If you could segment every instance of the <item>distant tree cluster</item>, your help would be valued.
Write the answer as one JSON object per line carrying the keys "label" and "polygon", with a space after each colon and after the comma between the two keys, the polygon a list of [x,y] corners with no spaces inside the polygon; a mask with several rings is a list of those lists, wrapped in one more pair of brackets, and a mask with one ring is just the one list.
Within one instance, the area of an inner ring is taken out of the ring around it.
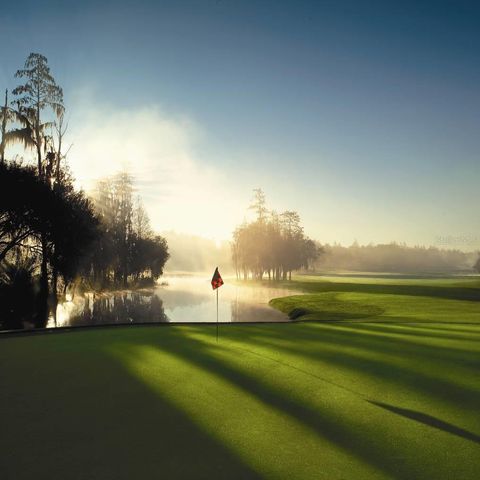
{"label": "distant tree cluster", "polygon": [[359,245],[355,243],[347,247],[336,244],[332,245],[324,244],[324,255],[315,262],[314,267],[316,271],[352,271],[375,272],[416,273],[442,273],[471,270],[473,262],[473,254],[455,250],[447,250],[434,247],[426,247],[420,246],[412,247],[396,243],[372,245]]}
{"label": "distant tree cluster", "polygon": [[256,212],[256,220],[249,223],[245,222],[236,229],[233,235],[232,248],[232,258],[237,278],[244,278],[263,279],[266,274],[270,280],[282,280],[291,279],[291,273],[296,270],[309,267],[310,263],[317,259],[321,251],[313,241],[305,236],[299,214],[293,211],[286,211],[279,214],[267,208],[264,192],[260,189],[254,189],[254,200],[250,208]]}
{"label": "distant tree cluster", "polygon": [[151,284],[163,274],[164,265],[169,257],[168,248],[165,238],[154,234],[150,226],[149,218],[139,197],[134,198],[132,177],[126,173],[120,173],[112,177],[104,179],[98,182],[92,197],[95,209],[100,222],[99,235],[93,246],[90,254],[84,261],[83,271],[86,279],[90,280],[93,287],[98,288],[105,288],[111,286],[125,287],[130,284],[141,285]]}

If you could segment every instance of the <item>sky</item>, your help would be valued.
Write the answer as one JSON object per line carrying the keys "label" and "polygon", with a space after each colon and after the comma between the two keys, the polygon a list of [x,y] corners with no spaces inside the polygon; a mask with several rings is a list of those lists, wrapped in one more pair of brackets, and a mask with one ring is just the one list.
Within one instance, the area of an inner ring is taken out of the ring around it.
{"label": "sky", "polygon": [[22,1],[21,6],[0,0],[0,90],[19,84],[13,76],[31,51],[47,55],[53,76],[63,88],[69,122],[68,139],[72,146],[67,158],[79,185],[88,190],[99,177],[124,169],[131,172],[157,231],[174,230],[221,240],[229,239],[234,228],[246,218],[253,188],[262,187],[272,210],[298,210],[308,235],[324,243],[384,243],[393,241],[471,250],[480,249],[479,192],[480,154],[480,3],[462,1],[242,1],[238,0],[154,1]]}

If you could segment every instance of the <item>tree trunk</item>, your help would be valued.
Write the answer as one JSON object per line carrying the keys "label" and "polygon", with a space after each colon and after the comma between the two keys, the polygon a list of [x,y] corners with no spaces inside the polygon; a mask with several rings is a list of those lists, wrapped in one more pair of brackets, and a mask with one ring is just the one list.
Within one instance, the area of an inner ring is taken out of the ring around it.
{"label": "tree trunk", "polygon": [[58,271],[56,267],[54,267],[52,273],[52,311],[54,319],[55,325],[56,327],[57,325],[57,315],[56,317],[58,302],[58,295],[57,291],[58,283]]}
{"label": "tree trunk", "polygon": [[37,316],[35,320],[35,326],[38,328],[42,328],[46,326],[48,318],[48,306],[49,292],[48,271],[47,248],[45,237],[45,234],[42,233],[41,243],[42,249],[41,274],[40,279],[40,289],[38,297],[38,301]]}
{"label": "tree trunk", "polygon": [[7,119],[8,97],[8,90],[5,90],[5,103],[3,111],[2,126],[2,136],[0,148],[0,164],[4,164],[5,158],[5,138],[7,123]]}
{"label": "tree trunk", "polygon": [[37,152],[38,170],[39,179],[43,177],[42,166],[42,155],[41,153],[42,143],[40,135],[40,93],[38,88],[37,91],[37,98],[36,111],[35,140]]}

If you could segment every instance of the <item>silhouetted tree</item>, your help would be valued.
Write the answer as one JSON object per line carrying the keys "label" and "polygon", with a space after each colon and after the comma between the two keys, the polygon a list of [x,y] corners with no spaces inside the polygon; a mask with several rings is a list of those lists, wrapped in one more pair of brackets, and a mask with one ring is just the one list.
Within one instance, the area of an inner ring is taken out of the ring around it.
{"label": "silhouetted tree", "polygon": [[51,166],[51,174],[57,183],[61,181],[63,172],[62,168],[62,160],[64,164],[71,146],[64,153],[63,149],[63,141],[68,128],[68,123],[65,125],[64,112],[63,111],[53,123],[53,129],[56,133],[51,138],[51,151],[49,152],[54,161],[54,162]]}
{"label": "silhouetted tree", "polygon": [[169,256],[168,251],[168,247],[165,239],[161,236],[157,236],[152,238],[147,238],[137,237],[132,246],[132,254],[130,272],[136,282],[142,281],[145,273],[150,279],[155,280],[159,278],[163,273],[163,268]]}
{"label": "silhouetted tree", "polygon": [[3,106],[0,111],[1,134],[0,147],[0,164],[3,164],[5,161],[5,150],[8,143],[7,127],[9,123],[15,122],[16,116],[15,111],[9,107],[8,102],[8,90],[5,90],[5,102]]}
{"label": "silhouetted tree", "polygon": [[35,257],[17,256],[16,261],[12,262],[5,261],[0,264],[0,328],[5,329],[20,329],[24,327],[24,322],[32,322],[34,316],[36,305],[35,284],[34,279],[35,261]]}
{"label": "silhouetted tree", "polygon": [[[63,91],[56,83],[50,72],[46,56],[36,53],[31,53],[25,62],[24,68],[17,71],[14,77],[25,79],[25,83],[18,86],[11,92],[16,96],[12,103],[15,107],[17,120],[21,123],[21,127],[11,131],[6,134],[7,141],[20,141],[26,147],[32,147],[36,148],[38,177],[49,182],[53,169],[54,156],[51,151],[47,156],[47,162],[45,166],[42,157],[42,149],[46,150],[48,139],[47,130],[52,127],[52,122],[43,121],[42,114],[47,110],[51,111],[56,118],[64,113],[63,98]],[[46,232],[42,232],[41,241],[42,254],[41,271],[41,297],[44,301],[44,310],[38,312],[40,317],[46,317],[48,313],[47,303],[49,293],[48,270],[48,251],[46,243]]]}
{"label": "silhouetted tree", "polygon": [[155,280],[159,278],[163,273],[165,264],[169,257],[168,246],[166,239],[160,235],[156,235],[153,239],[150,240],[151,243],[150,250],[151,253],[148,265],[152,276]]}
{"label": "silhouetted tree", "polygon": [[26,146],[34,146],[37,154],[38,174],[41,178],[44,174],[44,165],[42,159],[42,150],[47,140],[47,130],[52,127],[52,122],[43,122],[42,113],[48,109],[52,111],[56,117],[60,117],[64,112],[63,97],[63,91],[56,83],[50,72],[46,56],[36,53],[31,53],[27,58],[24,67],[16,72],[15,77],[25,79],[25,83],[18,86],[12,91],[16,98],[12,102],[23,124],[23,128],[11,132],[10,137],[23,141]]}
{"label": "silhouetted tree", "polygon": [[[33,257],[47,253],[52,269],[56,268],[66,283],[72,279],[79,267],[78,260],[89,247],[96,234],[97,221],[89,201],[82,192],[75,191],[71,183],[61,182],[52,189],[44,180],[38,177],[33,168],[20,166],[14,163],[0,165],[0,261],[9,262],[15,259],[15,254],[19,249]],[[37,299],[37,313],[41,312],[36,321],[36,326],[44,326],[47,319],[44,310],[46,304],[41,287]],[[52,292],[56,298],[56,284]]]}
{"label": "silhouetted tree", "polygon": [[55,195],[59,199],[50,215],[55,221],[51,223],[49,235],[51,242],[52,289],[56,303],[57,285],[57,273],[62,277],[65,289],[75,278],[80,271],[82,258],[86,256],[93,243],[98,236],[99,221],[95,215],[91,201],[86,197],[82,191],[76,191],[71,181],[56,182],[53,190]]}
{"label": "silhouetted tree", "polygon": [[33,168],[20,166],[14,163],[0,165],[0,261],[6,258],[13,249],[23,247],[34,251],[38,246],[42,230],[47,221],[47,211],[51,206],[51,192],[48,186],[38,178]]}

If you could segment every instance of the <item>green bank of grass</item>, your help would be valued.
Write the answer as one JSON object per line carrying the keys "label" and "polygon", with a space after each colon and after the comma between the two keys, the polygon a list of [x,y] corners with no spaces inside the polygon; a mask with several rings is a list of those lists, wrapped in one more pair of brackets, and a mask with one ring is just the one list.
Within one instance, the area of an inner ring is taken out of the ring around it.
{"label": "green bank of grass", "polygon": [[169,326],[87,330],[68,333],[0,339],[0,479],[58,478],[79,479],[182,478],[375,479],[476,479],[480,470],[480,378],[480,325],[440,324],[327,323],[309,322],[277,325],[221,325],[219,343],[215,341],[215,326]]}
{"label": "green bank of grass", "polygon": [[306,276],[296,278],[289,286],[306,293],[305,294],[273,299],[271,305],[298,320],[342,321],[423,322],[480,323],[480,284],[478,280],[469,278],[413,279],[374,278],[370,277],[324,277]]}

